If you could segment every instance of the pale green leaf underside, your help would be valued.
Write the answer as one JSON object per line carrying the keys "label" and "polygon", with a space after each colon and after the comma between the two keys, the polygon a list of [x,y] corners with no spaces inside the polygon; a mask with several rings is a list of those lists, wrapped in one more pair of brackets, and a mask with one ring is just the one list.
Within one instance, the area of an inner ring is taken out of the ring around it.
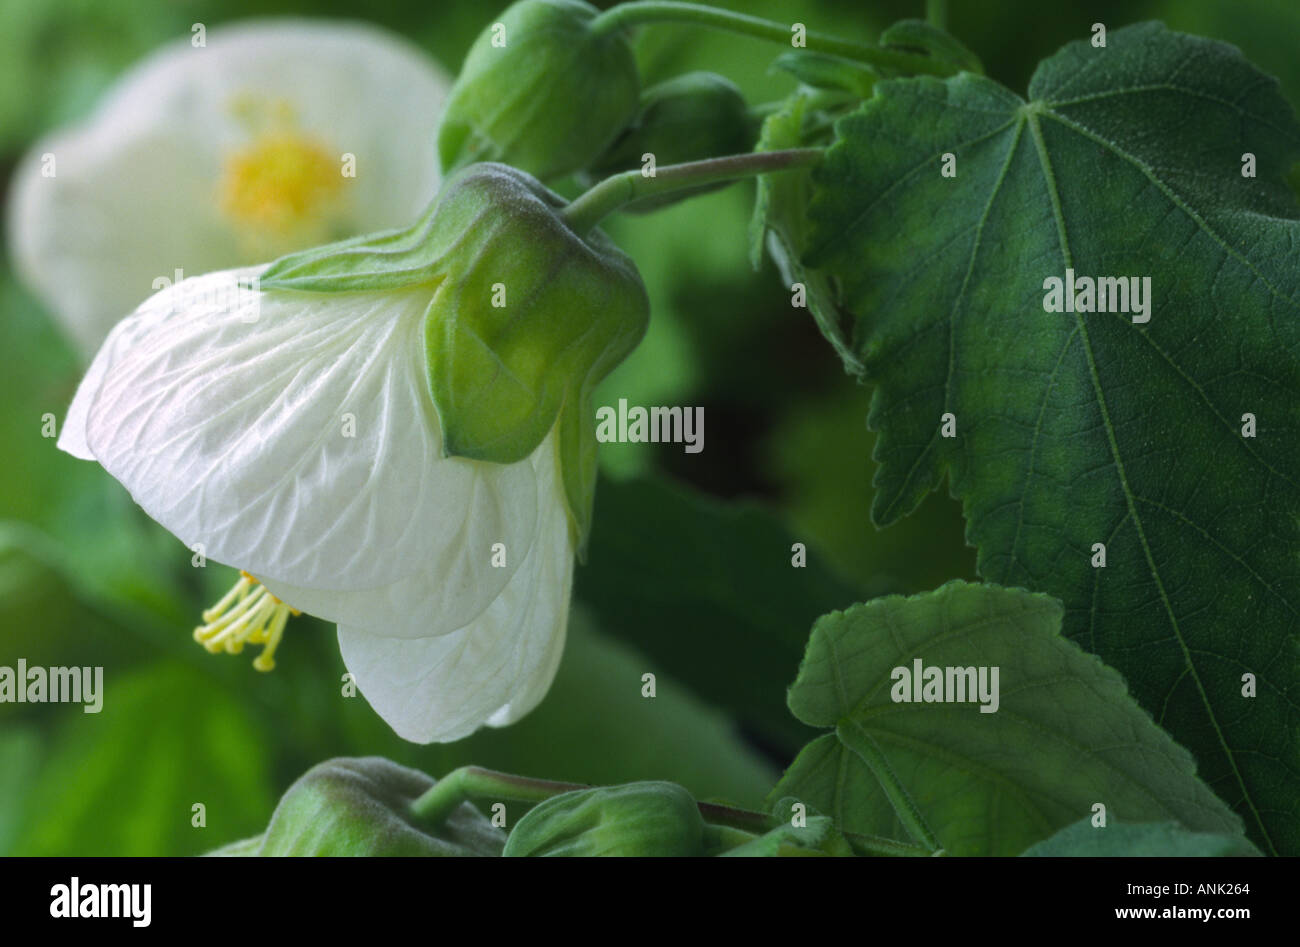
{"label": "pale green leaf underside", "polygon": [[1085,818],[1026,850],[1021,855],[1028,857],[1222,857],[1259,855],[1258,851],[1244,836],[1191,832],[1174,823],[1124,824],[1109,822],[1103,827],[1094,826],[1091,818]]}
{"label": "pale green leaf underside", "polygon": [[[1300,852],[1300,689],[1298,681],[1300,420],[1300,272],[1295,265],[1300,225],[1284,176],[1300,149],[1300,130],[1274,81],[1260,74],[1231,47],[1145,24],[1111,32],[1106,49],[1075,41],[1038,67],[1027,103],[994,82],[971,75],[881,83],[874,98],[837,126],[839,140],[815,175],[814,234],[806,260],[837,277],[858,320],[853,346],[878,386],[869,422],[879,432],[876,519],[884,525],[907,513],[947,475],[962,501],[983,577],[1052,594],[1066,604],[1065,633],[1122,672],[1135,696],[1199,761],[1202,774],[1244,816],[1249,833],[1268,851]],[[1045,313],[1043,280],[1070,267],[1080,276],[1150,276],[1154,298],[1149,324],[1135,325],[1127,313]],[[941,416],[955,415],[957,438],[941,437]],[[1245,673],[1257,676],[1258,697],[1241,695]],[[1095,542],[1106,545],[1106,568],[1091,566]],[[1243,153],[1254,154],[1257,177],[1242,177]],[[939,174],[945,153],[956,158],[956,178]],[[1257,437],[1240,434],[1246,413],[1256,416]]]}
{"label": "pale green leaf underside", "polygon": [[[1131,699],[1119,675],[1060,634],[1062,607],[1049,596],[993,586],[955,582],[914,597],[889,596],[825,616],[816,623],[797,679],[789,694],[790,709],[805,723],[838,729],[809,743],[769,797],[794,796],[834,818],[844,831],[911,841],[880,783],[855,746],[867,742],[876,748],[941,848],[954,855],[1014,855],[1092,812],[1094,803],[1104,803],[1109,817],[1129,821],[1176,821],[1197,831],[1239,833],[1239,818],[1196,776],[1194,760]],[[893,668],[911,668],[918,657],[926,667],[999,667],[999,710],[981,713],[978,702],[894,702]]]}

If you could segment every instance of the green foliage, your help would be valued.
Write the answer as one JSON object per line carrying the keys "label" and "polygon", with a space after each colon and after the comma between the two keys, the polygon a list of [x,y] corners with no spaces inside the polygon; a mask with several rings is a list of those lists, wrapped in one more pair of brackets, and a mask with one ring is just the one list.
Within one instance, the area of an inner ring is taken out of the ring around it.
{"label": "green foliage", "polygon": [[[1195,830],[1232,833],[1241,822],[1196,776],[1195,762],[1131,700],[1119,675],[1060,635],[1061,605],[1046,595],[956,581],[933,592],[907,598],[891,596],[824,616],[814,627],[803,664],[788,697],[791,711],[808,725],[835,729],[806,746],[771,795],[793,796],[829,815],[844,831],[917,842],[956,855],[1013,855],[1103,804],[1113,817],[1130,821],[1174,819]],[[999,668],[995,704],[951,689],[946,703],[894,699],[912,694],[894,669],[912,670],[919,659],[926,668]]]}
{"label": "green foliage", "polygon": [[788,815],[796,800],[785,798],[774,807],[775,827],[754,839],[721,852],[721,857],[795,857],[821,855],[848,857],[854,854],[848,843],[836,829],[832,819],[823,815],[806,815],[801,825],[794,825]]}
{"label": "green foliage", "polygon": [[950,34],[922,20],[902,20],[892,25],[880,34],[880,46],[919,51],[952,65],[961,70],[981,75],[984,71],[980,60],[971,50]]}
{"label": "green foliage", "polygon": [[[1300,843],[1300,801],[1291,787],[1300,769],[1296,683],[1297,484],[1300,480],[1300,362],[1293,247],[1297,238],[1297,206],[1283,179],[1300,150],[1300,130],[1276,86],[1230,47],[1147,24],[1111,31],[1105,49],[1076,40],[1039,67],[1025,100],[977,75],[883,82],[872,100],[837,125],[839,139],[818,171],[811,215],[816,223],[804,261],[837,278],[856,320],[851,348],[877,386],[869,422],[880,434],[874,519],[883,526],[912,510],[946,473],[965,510],[983,577],[1053,594],[1065,603],[1065,633],[1119,669],[1140,703],[1196,755],[1205,780],[1241,813],[1253,838],[1270,851],[1295,851]],[[1080,275],[1151,276],[1150,322],[1136,325],[1128,314],[1044,312],[1044,280],[1069,269]],[[1242,697],[1244,673],[1258,678],[1258,697]],[[1246,152],[1256,156],[1257,178],[1241,174]],[[956,178],[940,174],[944,154],[955,156]],[[1242,436],[1247,413],[1257,418],[1258,436]],[[942,418],[953,414],[956,437],[942,436]],[[1095,543],[1105,544],[1105,568],[1094,567]]]}
{"label": "green foliage", "polygon": [[[592,609],[601,626],[648,656],[647,671],[662,668],[789,753],[808,740],[809,731],[790,718],[783,701],[783,689],[797,669],[810,622],[820,614],[854,600],[853,589],[834,578],[820,562],[816,550],[806,550],[807,567],[792,568],[794,536],[757,506],[728,506],[652,481],[601,484],[589,562],[577,575],[577,596]],[[744,675],[732,670],[743,660]]]}
{"label": "green foliage", "polygon": [[1085,818],[1021,853],[1025,857],[1218,857],[1260,855],[1258,849],[1242,836],[1191,832],[1175,823],[1146,823],[1140,824],[1112,823],[1103,828],[1093,826],[1091,819]]}
{"label": "green foliage", "polygon": [[[182,665],[161,664],[132,676],[106,680],[102,711],[84,715],[76,704],[61,724],[53,752],[32,785],[29,798],[40,802],[30,807],[12,853],[24,855],[151,855],[162,851],[196,855],[215,841],[248,835],[263,825],[273,801],[267,753],[247,710],[200,673]],[[195,826],[195,804],[203,806],[204,827]]]}
{"label": "green foliage", "polygon": [[[108,691],[99,716],[72,705],[0,704],[0,852],[23,854],[556,854],[1226,856],[1300,851],[1296,609],[1300,408],[1294,255],[1300,129],[1275,85],[1232,48],[1147,25],[1119,29],[1133,5],[1010,2],[1018,32],[973,6],[953,5],[954,36],[916,19],[894,24],[863,61],[675,23],[595,33],[596,8],[573,0],[421,5],[369,11],[453,64],[481,27],[450,98],[438,144],[444,169],[500,160],[545,179],[564,195],[653,151],[659,165],[749,149],[762,151],[827,146],[821,168],[761,176],[745,242],[746,185],[690,202],[707,188],[655,198],[663,213],[618,221],[560,254],[636,260],[655,316],[643,344],[617,369],[609,358],[568,389],[553,382],[572,341],[620,306],[564,283],[535,320],[555,335],[545,358],[515,336],[518,301],[547,295],[516,270],[545,271],[546,239],[503,239],[503,217],[467,200],[439,246],[428,223],[300,253],[273,265],[262,286],[287,291],[414,289],[485,300],[504,281],[508,306],[428,322],[433,388],[453,452],[494,461],[519,459],[560,421],[570,502],[583,534],[596,470],[589,420],[595,404],[705,403],[710,416],[710,455],[681,455],[647,444],[602,445],[602,470],[642,476],[602,483],[564,659],[549,697],[522,722],[450,745],[414,746],[398,739],[362,700],[339,695],[342,665],[330,626],[304,616],[291,626],[275,676],[200,657],[187,632],[229,571],[189,569],[189,556],[100,471],[60,454],[41,430],[46,412],[61,420],[80,368],[49,322],[2,270],[0,421],[0,665],[104,665]],[[259,10],[253,0],[199,4],[183,18],[150,0],[136,11],[54,0],[45,11],[0,11],[0,144],[11,164],[36,131],[83,112],[130,58],[203,22]],[[1291,4],[1141,0],[1177,24],[1238,43],[1297,95]],[[417,810],[433,779],[470,763],[596,785],[525,804],[508,842],[475,796],[434,826]],[[1126,313],[1045,313],[1043,278],[1151,275],[1151,322],[1134,324]],[[926,666],[999,667],[1000,704],[894,702],[893,670]],[[879,25],[849,0],[719,0],[717,6],[867,41]],[[953,583],[926,594],[847,603],[976,574],[951,500],[932,495],[947,476],[988,586]],[[982,72],[1019,87],[1034,61],[1096,19],[1115,24],[1103,49],[1078,39],[1039,65],[1024,100]],[[434,266],[453,241],[474,257],[475,276],[456,282]],[[918,60],[963,73],[949,80],[897,78]],[[529,180],[553,218],[562,199]],[[340,0],[315,0],[316,13],[350,13]],[[807,567],[792,568],[793,543],[806,544]],[[814,321],[790,306],[795,283]],[[774,764],[796,758],[774,790]],[[722,502],[697,490],[763,499]]]}
{"label": "green foliage", "polygon": [[875,71],[850,59],[823,53],[796,50],[779,55],[773,62],[773,68],[787,71],[805,85],[821,89],[842,91],[860,98],[868,98],[879,76]]}

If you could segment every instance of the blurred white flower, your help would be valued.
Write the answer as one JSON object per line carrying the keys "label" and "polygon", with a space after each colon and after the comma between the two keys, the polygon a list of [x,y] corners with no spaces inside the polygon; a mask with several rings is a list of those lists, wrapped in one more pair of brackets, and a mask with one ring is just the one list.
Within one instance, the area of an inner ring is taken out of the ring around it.
{"label": "blurred white flower", "polygon": [[9,241],[19,275],[42,298],[86,355],[93,353],[118,319],[182,272],[191,275],[258,262],[333,239],[405,225],[431,200],[439,184],[436,130],[451,80],[426,54],[399,37],[363,23],[271,19],[211,29],[200,47],[187,36],[157,51],[128,72],[86,121],[41,140],[16,169],[9,204]]}
{"label": "blurred white flower", "polygon": [[159,292],[116,326],[91,364],[70,408],[58,446],[77,457],[96,460],[125,485],[141,508],[192,548],[247,574],[195,632],[210,650],[238,651],[247,643],[265,645],[257,666],[268,670],[291,610],[301,610],[337,623],[341,653],[364,695],[401,737],[418,742],[458,740],[483,725],[507,725],[533,709],[551,685],[563,647],[574,555],[553,430],[526,460],[506,465],[443,457],[440,425],[431,399],[422,331],[430,293],[427,286],[393,291],[316,294],[246,288],[263,267],[208,273]]}

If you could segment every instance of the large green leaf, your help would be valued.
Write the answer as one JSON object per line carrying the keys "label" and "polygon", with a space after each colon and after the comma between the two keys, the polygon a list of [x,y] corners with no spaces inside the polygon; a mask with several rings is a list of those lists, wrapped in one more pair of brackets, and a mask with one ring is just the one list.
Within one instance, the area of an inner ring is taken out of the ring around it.
{"label": "large green leaf", "polygon": [[[1197,756],[1207,782],[1240,811],[1252,836],[1270,851],[1300,851],[1300,688],[1297,684],[1300,478],[1300,344],[1297,207],[1283,179],[1300,149],[1300,130],[1274,82],[1255,70],[1231,47],[1145,24],[1112,32],[1105,49],[1075,41],[1039,67],[1026,102],[992,81],[971,75],[881,83],[874,98],[838,125],[839,139],[816,176],[815,233],[807,259],[838,278],[858,319],[853,346],[878,386],[869,421],[880,432],[875,520],[884,525],[909,512],[946,474],[964,507],[984,578],[1052,593],[1066,604],[1065,633],[1123,672],[1140,703]],[[1045,312],[1044,280],[1069,268],[1081,276],[1150,276],[1154,300],[1148,324],[1135,324],[1127,314]],[[944,154],[955,155],[957,177],[941,176]],[[1257,677],[1258,697],[1242,696],[1246,673]],[[956,437],[942,436],[941,417],[955,415]],[[1092,567],[1095,543],[1106,545],[1105,568]],[[1257,418],[1257,437],[1242,436],[1246,413]],[[1245,153],[1255,157],[1257,177],[1242,177]]]}
{"label": "large green leaf", "polygon": [[1093,826],[1091,818],[1085,818],[1026,850],[1021,855],[1028,857],[1214,857],[1259,855],[1258,850],[1241,835],[1234,835],[1190,832],[1175,823],[1109,824],[1104,827]]}
{"label": "large green leaf", "polygon": [[[911,597],[889,596],[824,616],[815,624],[802,667],[789,693],[790,710],[809,725],[836,729],[808,744],[769,797],[793,796],[826,813],[845,831],[893,838],[928,837],[933,846],[957,855],[1014,855],[1104,804],[1108,817],[1130,821],[1177,821],[1195,831],[1240,832],[1240,819],[1197,778],[1194,761],[1133,702],[1118,674],[1059,634],[1062,606],[1048,595],[954,581],[933,592]],[[996,711],[986,713],[979,702],[894,702],[894,668],[913,669],[916,660],[937,668],[998,668]]]}

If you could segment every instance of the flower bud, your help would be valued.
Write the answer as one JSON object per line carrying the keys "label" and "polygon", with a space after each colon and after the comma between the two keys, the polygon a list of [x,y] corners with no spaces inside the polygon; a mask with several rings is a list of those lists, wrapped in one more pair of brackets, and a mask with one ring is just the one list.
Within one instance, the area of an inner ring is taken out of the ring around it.
{"label": "flower bud", "polygon": [[694,799],[684,788],[671,782],[651,781],[567,792],[547,800],[532,809],[516,824],[502,853],[506,856],[619,856],[664,857],[702,855],[704,848],[704,824]]}
{"label": "flower bud", "polygon": [[413,814],[411,804],[435,783],[428,776],[377,757],[335,759],[315,766],[293,784],[278,803],[259,847],[251,839],[212,853],[224,855],[240,854],[272,856],[420,856],[425,857],[492,856],[501,854],[504,835],[468,802],[457,808],[435,834],[422,827]]}
{"label": "flower bud", "polygon": [[[724,76],[708,72],[691,72],[655,85],[643,93],[637,118],[580,177],[587,185],[613,174],[646,167],[646,155],[652,155],[656,167],[752,151],[758,124],[751,118],[741,91]],[[635,201],[625,209],[644,211],[658,208],[690,196],[727,186],[726,181]]]}
{"label": "flower bud", "polygon": [[523,0],[514,4],[478,37],[468,54],[443,115],[438,138],[439,155],[444,173],[474,161],[501,161],[548,180],[581,169],[620,133],[638,109],[639,77],[631,47],[621,30],[599,31],[591,29],[599,10],[581,0]]}

